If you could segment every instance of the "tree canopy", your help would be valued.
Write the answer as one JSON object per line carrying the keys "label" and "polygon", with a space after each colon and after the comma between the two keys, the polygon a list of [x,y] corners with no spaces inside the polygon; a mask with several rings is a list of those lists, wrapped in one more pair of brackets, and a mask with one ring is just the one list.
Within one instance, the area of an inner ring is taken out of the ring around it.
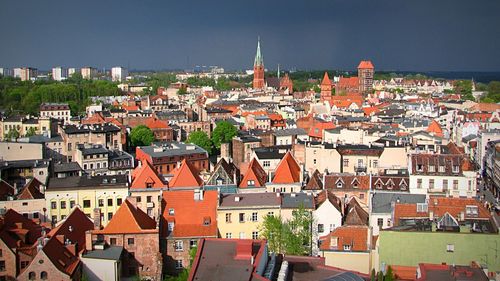
{"label": "tree canopy", "polygon": [[190,134],[187,140],[188,143],[192,143],[197,145],[204,149],[211,155],[212,153],[212,147],[213,145],[211,140],[208,136],[204,131],[195,131]]}
{"label": "tree canopy", "polygon": [[154,134],[151,129],[144,125],[140,125],[138,126],[133,128],[129,136],[130,138],[130,142],[132,146],[147,146],[151,144],[155,139]]}
{"label": "tree canopy", "polygon": [[212,133],[212,141],[215,147],[215,148],[220,149],[221,145],[221,143],[227,143],[231,142],[232,138],[237,135],[238,129],[232,125],[232,124],[227,121],[221,121],[216,123],[216,126]]}

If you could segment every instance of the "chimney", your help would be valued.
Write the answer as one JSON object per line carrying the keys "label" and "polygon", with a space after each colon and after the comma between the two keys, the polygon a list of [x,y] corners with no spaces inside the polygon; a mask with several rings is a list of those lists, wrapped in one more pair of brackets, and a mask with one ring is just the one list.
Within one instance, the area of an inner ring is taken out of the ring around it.
{"label": "chimney", "polygon": [[14,195],[17,195],[18,193],[17,183],[15,182],[14,181],[13,187],[14,191]]}
{"label": "chimney", "polygon": [[85,233],[85,248],[88,252],[89,251],[93,250],[92,243],[92,237],[91,230],[87,230]]}
{"label": "chimney", "polygon": [[100,230],[101,226],[101,213],[99,208],[95,208],[93,212],[94,218],[94,229],[96,230]]}

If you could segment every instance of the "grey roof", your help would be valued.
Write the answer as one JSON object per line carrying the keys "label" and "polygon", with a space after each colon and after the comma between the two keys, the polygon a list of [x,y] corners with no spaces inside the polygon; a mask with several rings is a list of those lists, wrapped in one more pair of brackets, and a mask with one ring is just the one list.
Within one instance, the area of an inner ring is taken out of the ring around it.
{"label": "grey roof", "polygon": [[33,160],[25,160],[5,161],[0,161],[0,170],[5,170],[21,168],[35,168],[48,167],[50,163],[50,160],[42,159],[35,160],[37,159]]}
{"label": "grey roof", "polygon": [[123,249],[123,247],[119,246],[110,246],[102,250],[98,250],[98,249],[90,251],[88,251],[84,254],[81,256],[84,258],[100,259],[111,260],[116,260],[116,261],[120,259]]}
{"label": "grey roof", "polygon": [[307,135],[307,133],[304,129],[300,128],[290,128],[288,129],[276,130],[274,133],[275,136],[288,136],[303,135]]}
{"label": "grey roof", "polygon": [[87,125],[65,125],[63,128],[66,134],[73,134],[90,133],[88,132],[97,133],[101,133],[116,132],[121,131],[119,127],[113,124],[107,123],[103,124]]}
{"label": "grey roof", "polygon": [[259,160],[268,159],[281,159],[284,157],[285,153],[280,153],[280,151],[266,148],[258,148],[254,150],[254,151],[256,155]]}
{"label": "grey roof", "polygon": [[54,172],[56,173],[71,172],[80,171],[82,170],[78,162],[70,162],[68,163],[55,163],[54,166]]}
{"label": "grey roof", "polygon": [[342,273],[335,275],[332,276],[323,280],[324,281],[364,281],[365,279],[358,275],[352,272],[342,272]]}
{"label": "grey roof", "polygon": [[[242,207],[247,207],[251,206],[260,207],[264,206],[279,207],[281,204],[281,196],[278,196],[277,193],[241,193],[239,194],[232,194],[226,195],[221,197],[221,201],[220,206],[222,208],[229,207],[233,208]],[[239,201],[234,200],[238,196]]]}
{"label": "grey roof", "polygon": [[63,178],[50,178],[47,187],[47,191],[61,190],[76,189],[94,189],[100,187],[112,188],[114,187],[119,188],[128,187],[128,180],[127,175],[107,175],[105,176],[75,176]]}
{"label": "grey roof", "polygon": [[314,199],[311,194],[305,193],[286,193],[282,194],[282,202],[281,207],[284,208],[295,208],[293,209],[300,207],[301,205],[306,209],[314,209]]}
{"label": "grey roof", "polygon": [[373,195],[372,200],[372,213],[391,213],[392,209],[392,202],[396,202],[399,200],[400,203],[425,203],[426,199],[426,195],[416,194],[389,193],[382,192],[378,192]]}
{"label": "grey roof", "polygon": [[109,150],[101,145],[88,145],[80,144],[77,149],[81,151],[83,155],[87,155],[104,154],[108,154],[109,152]]}
{"label": "grey roof", "polygon": [[153,157],[173,156],[180,155],[188,155],[196,153],[207,153],[207,151],[198,146],[194,144],[187,144],[180,142],[156,142],[149,146],[144,146],[139,148],[147,154]]}

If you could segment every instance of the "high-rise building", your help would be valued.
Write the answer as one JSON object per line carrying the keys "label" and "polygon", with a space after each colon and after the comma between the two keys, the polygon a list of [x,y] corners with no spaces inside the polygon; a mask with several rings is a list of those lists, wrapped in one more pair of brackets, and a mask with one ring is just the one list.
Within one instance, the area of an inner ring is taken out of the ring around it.
{"label": "high-rise building", "polygon": [[56,81],[60,81],[64,80],[68,78],[68,71],[66,68],[60,67],[56,67],[52,68],[52,79]]}
{"label": "high-rise building", "polygon": [[370,94],[372,91],[373,87],[374,67],[371,61],[367,60],[368,61],[361,61],[358,67],[359,89],[360,93],[365,94]]}
{"label": "high-rise building", "polygon": [[13,77],[14,73],[13,75],[13,70],[9,68],[0,68],[0,75],[4,76],[5,77]]}
{"label": "high-rise building", "polygon": [[258,39],[257,51],[256,54],[254,62],[254,71],[253,88],[256,89],[264,89],[265,85],[264,76],[264,65],[263,56],[261,55],[260,46],[260,39]]}
{"label": "high-rise building", "polygon": [[68,78],[72,76],[73,74],[77,72],[77,69],[75,68],[68,68]]}
{"label": "high-rise building", "polygon": [[328,101],[330,103],[332,99],[332,84],[327,72],[325,72],[324,75],[323,79],[320,86],[321,91],[320,96],[321,103],[322,102]]}
{"label": "high-rise building", "polygon": [[83,79],[93,79],[97,74],[97,69],[96,69],[92,67],[82,67],[81,70],[81,74]]}
{"label": "high-rise building", "polygon": [[112,68],[111,73],[112,81],[119,82],[121,82],[125,80],[128,75],[128,71],[126,68],[118,66]]}
{"label": "high-rise building", "polygon": [[14,77],[19,78],[23,81],[29,81],[33,80],[37,78],[37,73],[38,73],[36,68],[27,67],[23,67],[21,68],[15,68],[14,71]]}

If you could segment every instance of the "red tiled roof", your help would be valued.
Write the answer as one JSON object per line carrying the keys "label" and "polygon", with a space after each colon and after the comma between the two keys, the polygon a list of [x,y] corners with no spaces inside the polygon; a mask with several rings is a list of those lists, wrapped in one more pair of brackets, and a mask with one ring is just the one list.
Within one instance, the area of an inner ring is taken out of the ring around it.
{"label": "red tiled roof", "polygon": [[150,184],[151,188],[162,188],[167,186],[167,184],[163,182],[162,178],[161,178],[156,170],[152,167],[150,163],[146,161],[142,161],[142,165],[135,168],[132,173],[132,182],[130,188],[133,189],[146,189]]}
{"label": "red tiled roof", "polygon": [[203,180],[199,176],[197,170],[193,167],[184,159],[182,162],[180,167],[174,170],[174,174],[173,178],[169,182],[169,188],[184,187],[198,187],[202,186]]}
{"label": "red tiled roof", "polygon": [[278,184],[287,184],[296,183],[300,181],[300,167],[292,155],[291,152],[287,152],[276,168],[274,177],[272,182]]}
{"label": "red tiled roof", "polygon": [[[325,176],[325,188],[330,189],[337,190],[361,190],[365,191],[370,189],[370,177],[366,175],[342,174],[331,174]],[[338,183],[342,183],[341,186],[338,186]]]}
{"label": "red tiled roof", "polygon": [[491,103],[477,103],[477,104],[473,106],[473,109],[478,111],[485,112],[494,112],[498,110],[500,110],[500,106],[499,104]]}
{"label": "red tiled roof", "polygon": [[391,265],[391,266],[394,276],[398,280],[408,280],[408,281],[417,279],[416,278],[416,267],[414,266]]}
{"label": "red tiled roof", "polygon": [[326,73],[325,71],[324,76],[321,83],[323,85],[330,85],[332,84],[327,72]]}
{"label": "red tiled roof", "polygon": [[375,107],[363,107],[362,109],[366,117],[367,116],[371,116],[371,115],[380,111],[377,107],[373,106]]}
{"label": "red tiled roof", "polygon": [[122,105],[122,108],[127,111],[138,111],[139,109],[140,108],[136,105]]}
{"label": "red tiled roof", "polygon": [[23,189],[16,198],[19,200],[40,199],[44,199],[44,194],[41,193],[39,188],[40,188],[41,183],[35,178],[33,178],[27,183]]}
{"label": "red tiled roof", "polygon": [[[239,187],[241,188],[262,187],[265,185],[267,178],[267,174],[255,158],[254,158],[249,163]],[[248,185],[248,181],[254,181],[255,185],[251,186]]]}
{"label": "red tiled roof", "polygon": [[[216,212],[218,201],[218,191],[200,191],[202,195],[202,200],[195,200],[195,190],[180,190],[178,191],[163,191],[163,203],[165,207],[162,217],[163,220],[162,237],[170,236],[177,237],[217,237],[217,232]],[[173,232],[169,234],[168,227],[168,222],[174,222]],[[173,211],[173,215],[170,215],[171,208]]]}
{"label": "red tiled roof", "polygon": [[322,138],[323,136],[323,130],[327,129],[331,129],[335,128],[335,125],[331,122],[317,122],[310,128],[308,136],[309,135],[311,137],[318,138]]}
{"label": "red tiled roof", "polygon": [[68,239],[74,244],[75,242],[78,246],[80,251],[84,250],[85,244],[85,231],[94,229],[94,223],[76,206],[67,218],[63,221],[55,228],[51,230],[48,234],[49,237],[54,237],[60,235],[64,235],[64,240]]}
{"label": "red tiled roof", "polygon": [[341,214],[342,212],[342,200],[336,196],[336,195],[331,192],[327,190],[322,190],[317,196],[315,199],[316,203],[317,208],[318,207],[324,203],[327,199]]}
{"label": "red tiled roof", "polygon": [[1,219],[0,232],[0,236],[7,245],[11,248],[16,248],[31,245],[36,242],[36,239],[41,236],[42,227],[33,221],[16,212],[14,209],[8,209]]}
{"label": "red tiled roof", "polygon": [[170,127],[167,122],[154,117],[151,117],[146,120],[145,125],[151,129],[165,129],[170,128]]}
{"label": "red tiled roof", "polygon": [[80,262],[79,258],[71,253],[65,246],[65,245],[55,237],[52,237],[45,245],[43,248],[43,251],[53,264],[59,271],[63,272],[68,275],[72,276],[78,266]]}
{"label": "red tiled roof", "polygon": [[136,233],[140,233],[146,231],[152,231],[156,230],[156,224],[155,220],[150,217],[140,209],[135,206],[127,200],[125,200],[114,215],[111,220],[103,230],[97,233],[110,234],[117,234]]}
{"label": "red tiled roof", "polygon": [[367,60],[365,61],[361,61],[359,65],[358,64],[358,69],[374,69],[374,67],[371,61]]}
{"label": "red tiled roof", "polygon": [[15,195],[14,194],[14,188],[9,184],[3,180],[0,180],[0,200],[2,201],[6,201],[7,199],[7,197]]}
{"label": "red tiled roof", "polygon": [[[320,238],[321,242],[322,241],[320,249],[324,251],[332,250],[337,251],[344,251],[344,245],[350,245],[350,251],[368,251],[368,226],[342,226],[337,228],[327,235]],[[337,246],[332,244],[332,239],[337,241]]]}

